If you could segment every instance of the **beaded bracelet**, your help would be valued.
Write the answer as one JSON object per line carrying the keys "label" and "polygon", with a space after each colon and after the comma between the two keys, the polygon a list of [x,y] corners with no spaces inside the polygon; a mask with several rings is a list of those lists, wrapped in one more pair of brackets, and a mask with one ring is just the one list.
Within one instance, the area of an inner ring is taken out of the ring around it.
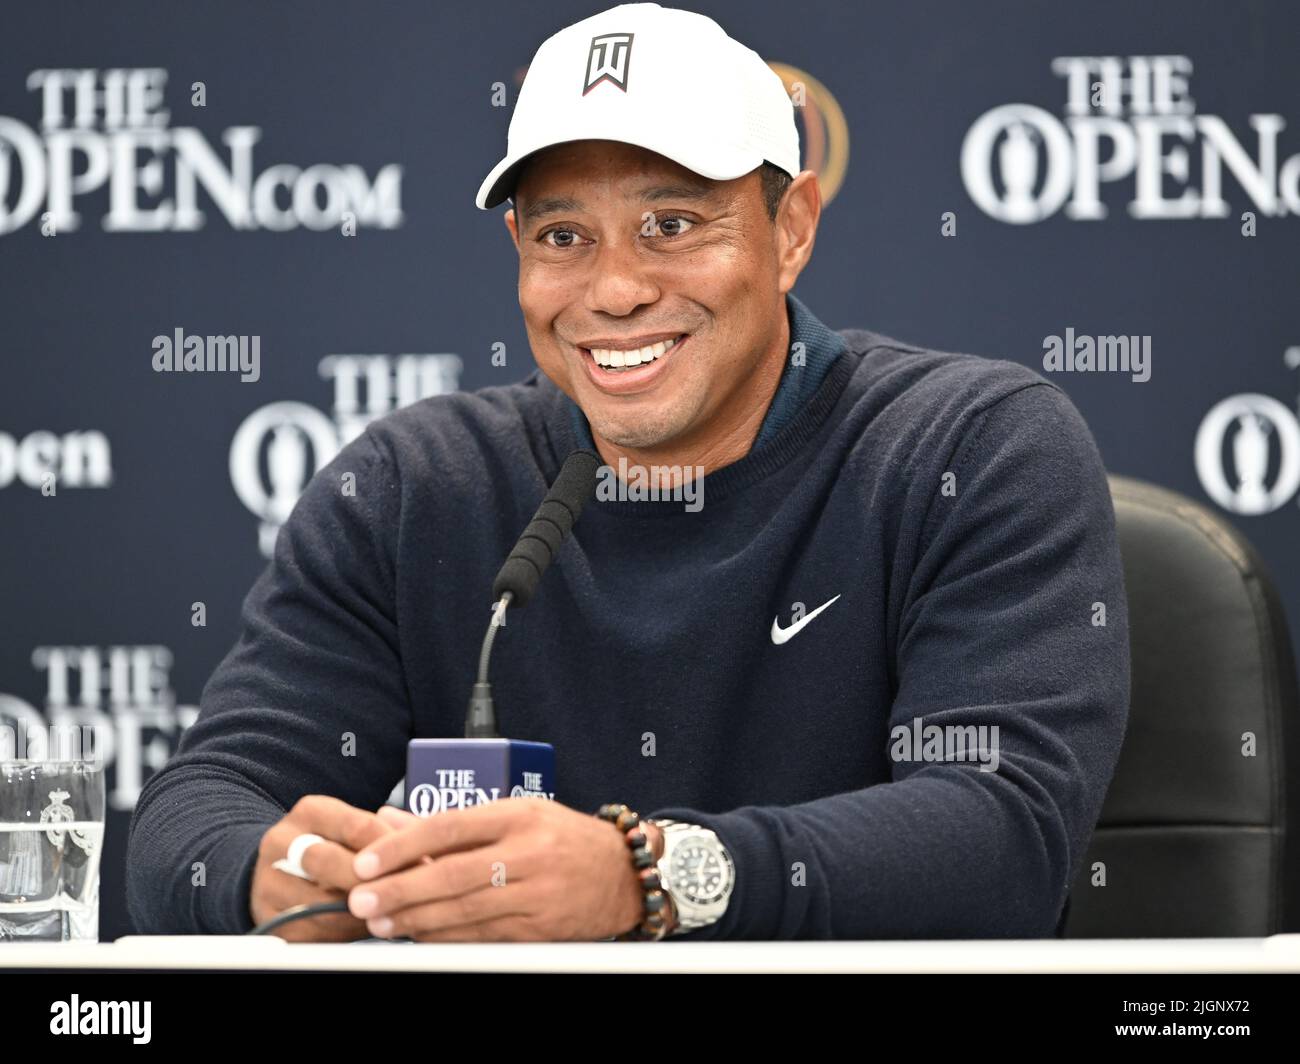
{"label": "beaded bracelet", "polygon": [[618,941],[657,941],[664,938],[668,930],[666,915],[667,897],[662,887],[655,860],[646,835],[640,828],[640,816],[623,804],[604,804],[596,814],[600,818],[615,825],[624,836],[632,852],[632,860],[643,894],[643,919],[632,931],[616,936]]}

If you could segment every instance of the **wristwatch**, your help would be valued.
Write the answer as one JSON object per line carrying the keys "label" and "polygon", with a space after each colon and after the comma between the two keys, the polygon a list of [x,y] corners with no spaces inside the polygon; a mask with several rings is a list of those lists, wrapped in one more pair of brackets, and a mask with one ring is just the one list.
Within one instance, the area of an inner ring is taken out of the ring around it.
{"label": "wristwatch", "polygon": [[662,830],[664,841],[664,852],[657,865],[662,886],[672,901],[678,921],[671,934],[694,931],[716,922],[724,913],[735,884],[735,867],[730,855],[714,831],[700,826],[667,819],[653,818],[653,822]]}

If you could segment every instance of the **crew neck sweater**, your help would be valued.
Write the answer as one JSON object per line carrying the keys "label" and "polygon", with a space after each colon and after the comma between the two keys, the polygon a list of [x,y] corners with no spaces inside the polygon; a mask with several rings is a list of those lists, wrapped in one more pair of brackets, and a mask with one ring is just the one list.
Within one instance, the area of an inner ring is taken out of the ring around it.
{"label": "crew neck sweater", "polygon": [[[919,348],[868,330],[842,329],[817,387],[779,411],[779,423],[739,461],[707,473],[698,511],[672,498],[591,500],[527,608],[514,611],[493,652],[492,679],[502,735],[555,744],[558,801],[588,813],[607,802],[713,829],[735,863],[735,887],[721,919],[680,939],[1035,937],[1056,932],[1121,749],[1129,698],[1128,618],[1114,518],[1104,467],[1083,418],[1057,385],[1015,362]],[[146,782],[132,817],[127,875],[128,907],[140,932],[239,933],[250,929],[249,890],[260,836],[305,794],[330,794],[363,809],[378,809],[403,777],[408,739],[461,736],[495,573],[571,451],[584,444],[568,398],[537,371],[522,382],[423,400],[374,422],[309,482],[243,607],[241,636],[203,689],[200,713],[169,762]],[[808,312],[794,338],[823,326]]]}

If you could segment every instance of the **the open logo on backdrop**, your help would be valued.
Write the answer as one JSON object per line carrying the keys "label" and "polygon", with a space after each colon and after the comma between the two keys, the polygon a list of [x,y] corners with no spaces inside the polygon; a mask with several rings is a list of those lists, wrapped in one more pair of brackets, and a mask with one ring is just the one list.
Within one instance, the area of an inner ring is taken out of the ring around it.
{"label": "the open logo on backdrop", "polygon": [[[300,227],[324,231],[352,221],[358,227],[392,229],[402,225],[401,189],[402,167],[391,163],[380,168],[373,179],[358,165],[273,165],[257,173],[253,148],[263,134],[259,126],[232,126],[219,133],[229,155],[224,160],[201,130],[192,126],[170,126],[172,112],[164,106],[167,71],[159,68],[136,69],[46,69],[30,72],[26,87],[40,99],[39,133],[15,118],[0,116],[0,235],[13,232],[38,217],[45,236],[75,231],[83,224],[77,200],[95,196],[107,201],[100,225],[107,232],[189,232],[205,227],[208,201],[234,230],[285,231]],[[192,96],[182,103],[189,114]]]}
{"label": "the open logo on backdrop", "polygon": [[128,810],[134,806],[146,779],[170,758],[183,731],[197,719],[198,706],[179,704],[171,685],[172,649],[161,645],[83,645],[35,646],[30,657],[33,668],[44,675],[45,686],[43,711],[17,695],[0,692],[0,727],[32,733],[50,727],[61,729],[92,729],[94,754],[103,761],[108,775],[107,800],[111,809]]}
{"label": "the open logo on backdrop", "polygon": [[1224,219],[1242,208],[1224,195],[1224,171],[1228,172],[1256,211],[1269,217],[1300,213],[1300,153],[1278,162],[1278,134],[1287,124],[1281,114],[1252,114],[1249,121],[1256,135],[1252,153],[1219,116],[1197,114],[1191,91],[1192,60],[1184,55],[1113,57],[1054,57],[1051,71],[1063,79],[1066,96],[1063,119],[1030,103],[1005,104],[983,113],[971,126],[961,146],[960,169],[967,192],[978,207],[996,220],[1030,225],[1062,211],[1073,220],[1099,220],[1109,216],[1101,188],[1112,184],[1129,195],[1128,214],[1137,219]]}
{"label": "the open logo on backdrop", "polygon": [[787,91],[795,102],[795,114],[801,129],[801,141],[803,152],[803,166],[817,173],[823,204],[830,204],[845,180],[849,155],[849,133],[848,124],[842,109],[829,89],[809,73],[784,63],[773,62],[768,65],[780,76]]}
{"label": "the open logo on backdrop", "polygon": [[334,403],[331,417],[304,402],[284,401],[263,406],[249,415],[234,433],[229,456],[229,470],[236,496],[260,520],[259,547],[265,557],[272,556],[277,535],[309,480],[373,420],[425,398],[458,391],[463,361],[456,354],[408,354],[400,355],[330,355],[319,362],[320,377],[334,381]]}
{"label": "the open logo on backdrop", "polygon": [[[1196,472],[1207,495],[1223,509],[1246,516],[1258,516],[1278,510],[1300,491],[1300,417],[1278,400],[1264,394],[1247,393],[1230,396],[1214,405],[1204,417],[1195,438],[1194,455]],[[1300,367],[1300,348],[1290,348],[1285,359],[1292,368]]]}

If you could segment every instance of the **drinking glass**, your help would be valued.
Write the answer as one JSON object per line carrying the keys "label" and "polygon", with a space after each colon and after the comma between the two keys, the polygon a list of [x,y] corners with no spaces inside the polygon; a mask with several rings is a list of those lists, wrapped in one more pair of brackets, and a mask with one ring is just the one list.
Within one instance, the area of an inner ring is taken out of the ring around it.
{"label": "drinking glass", "polygon": [[105,816],[105,782],[102,762],[94,760],[0,760],[0,941],[98,941],[99,875]]}

